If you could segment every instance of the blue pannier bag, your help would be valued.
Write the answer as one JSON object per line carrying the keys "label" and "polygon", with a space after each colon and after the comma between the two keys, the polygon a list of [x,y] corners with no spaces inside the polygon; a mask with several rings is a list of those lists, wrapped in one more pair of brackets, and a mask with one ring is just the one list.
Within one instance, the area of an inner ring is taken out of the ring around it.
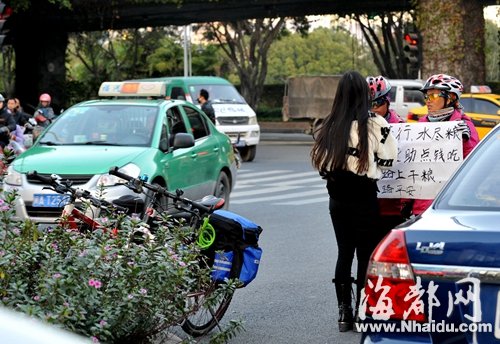
{"label": "blue pannier bag", "polygon": [[241,242],[252,245],[257,245],[260,233],[262,232],[262,228],[253,222],[242,216],[226,210],[216,210],[210,217],[210,222],[213,226],[216,232],[216,241],[218,235],[220,240],[224,240],[227,242]]}
{"label": "blue pannier bag", "polygon": [[262,253],[262,248],[249,246],[244,249],[243,254],[243,263],[241,269],[240,276],[239,274],[239,279],[243,284],[245,286],[249,284],[256,277]]}
{"label": "blue pannier bag", "polygon": [[223,281],[230,278],[231,271],[232,267],[234,253],[232,251],[228,252],[219,251],[215,252],[214,262],[212,266],[211,279],[217,281]]}
{"label": "blue pannier bag", "polygon": [[[258,240],[263,228],[242,216],[226,210],[216,210],[210,217],[210,222],[214,228],[216,235],[214,244],[211,250],[215,250],[212,278],[220,282],[225,278],[238,278],[242,283],[242,287],[247,285],[256,277],[262,253],[262,249],[258,245]],[[229,276],[223,274],[223,270],[227,268],[227,264],[221,265],[221,255],[227,255],[229,252],[232,256],[231,259],[232,265]]]}

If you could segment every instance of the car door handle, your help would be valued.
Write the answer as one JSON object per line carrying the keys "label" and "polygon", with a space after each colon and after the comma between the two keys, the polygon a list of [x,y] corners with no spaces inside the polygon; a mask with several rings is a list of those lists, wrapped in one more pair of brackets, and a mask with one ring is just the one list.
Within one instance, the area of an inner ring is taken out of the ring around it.
{"label": "car door handle", "polygon": [[213,150],[214,152],[218,152],[219,151],[219,147],[214,147]]}
{"label": "car door handle", "polygon": [[197,157],[198,155],[198,154],[194,152],[195,153],[191,153],[191,158],[193,158],[193,159]]}

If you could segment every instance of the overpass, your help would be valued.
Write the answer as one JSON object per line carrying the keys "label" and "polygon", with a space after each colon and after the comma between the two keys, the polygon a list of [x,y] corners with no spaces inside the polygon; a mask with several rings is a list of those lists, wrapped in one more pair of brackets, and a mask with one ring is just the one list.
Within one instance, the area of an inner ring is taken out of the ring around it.
{"label": "overpass", "polygon": [[[75,32],[144,27],[151,26],[181,25],[213,21],[228,21],[242,19],[269,17],[284,17],[329,14],[372,14],[394,11],[411,10],[415,0],[256,0],[164,0],[160,3],[156,0],[72,0],[73,9],[64,9],[46,0],[31,1],[28,9],[16,12],[7,20],[16,53],[16,78],[15,95],[25,102],[36,105],[38,93],[48,92],[54,95],[55,103],[64,104],[65,56],[69,32]],[[497,0],[469,0],[468,3],[484,6],[497,4]],[[470,25],[477,25],[471,21]]]}
{"label": "overpass", "polygon": [[[164,0],[162,4],[151,1],[134,2],[125,0],[73,0],[73,10],[61,9],[49,4],[44,0],[33,1],[29,10],[19,14],[19,20],[33,24],[42,23],[70,32],[162,26],[172,25],[179,26],[194,23],[217,21],[227,21],[252,18],[266,18],[312,15],[366,13],[378,13],[392,11],[412,10],[412,0],[308,0],[220,0],[216,1],[200,0],[182,0],[180,5],[175,4],[176,0]],[[485,3],[495,3],[490,0],[480,0]]]}

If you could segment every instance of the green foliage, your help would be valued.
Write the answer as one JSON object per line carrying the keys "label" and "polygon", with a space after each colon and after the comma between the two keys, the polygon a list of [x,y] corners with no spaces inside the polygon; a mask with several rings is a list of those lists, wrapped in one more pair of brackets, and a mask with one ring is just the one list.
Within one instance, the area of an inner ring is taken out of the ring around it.
{"label": "green foliage", "polygon": [[296,34],[289,35],[274,43],[270,49],[268,61],[269,66],[266,83],[283,83],[288,77],[298,75],[320,75],[339,74],[351,69],[355,69],[366,75],[376,73],[376,68],[372,60],[371,54],[368,49],[347,32],[343,31],[335,31],[331,29],[323,28],[319,28],[312,32],[306,37]]}
{"label": "green foliage", "polygon": [[496,81],[500,81],[500,29],[493,21],[485,20],[485,54],[486,80]]}
{"label": "green foliage", "polygon": [[277,108],[258,108],[256,112],[257,117],[259,121],[281,121],[283,117],[281,107]]}
{"label": "green foliage", "polygon": [[[205,266],[200,250],[191,239],[191,232],[182,228],[161,226],[155,233],[154,240],[142,245],[131,243],[128,239],[139,224],[137,220],[112,217],[99,219],[107,228],[87,233],[72,230],[63,225],[58,225],[41,232],[32,222],[15,222],[13,209],[16,194],[5,193],[0,196],[0,303],[6,306],[99,341],[113,343],[147,343],[157,333],[177,324],[194,310],[186,301],[188,294],[205,288],[210,284],[209,269]],[[225,335],[230,336],[234,329],[228,328]],[[117,222],[122,224],[116,230]]]}
{"label": "green foliage", "polygon": [[183,57],[183,49],[181,45],[176,43],[174,39],[170,37],[163,37],[160,44],[146,60],[147,62],[149,75],[156,76],[169,76],[182,75],[184,70]]}

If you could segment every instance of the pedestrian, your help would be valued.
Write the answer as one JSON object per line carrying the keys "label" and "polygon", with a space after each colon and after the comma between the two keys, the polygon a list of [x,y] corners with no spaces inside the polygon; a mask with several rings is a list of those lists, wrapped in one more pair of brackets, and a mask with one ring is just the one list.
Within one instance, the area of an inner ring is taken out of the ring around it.
{"label": "pedestrian", "polygon": [[198,97],[198,101],[201,105],[201,107],[202,111],[206,114],[213,123],[215,126],[216,122],[216,119],[214,110],[211,101],[209,101],[209,94],[207,90],[203,89],[201,89]]}
{"label": "pedestrian", "polygon": [[10,133],[16,131],[16,123],[10,111],[5,104],[5,100],[4,96],[0,94],[0,146],[3,150],[10,142]]}
{"label": "pedestrian", "polygon": [[42,93],[39,98],[39,104],[35,111],[34,116],[38,124],[43,127],[47,127],[56,117],[54,113],[53,108],[50,106],[51,102],[51,96],[46,93]]}
{"label": "pedestrian", "polygon": [[[419,122],[430,122],[459,121],[458,128],[462,136],[463,155],[464,159],[469,154],[479,141],[478,133],[470,118],[463,113],[463,108],[459,101],[463,90],[463,85],[457,78],[444,74],[436,74],[429,77],[421,90],[424,94],[424,98],[428,109],[428,114],[420,118]],[[416,199],[408,201],[402,210],[402,215],[408,219],[412,215],[417,216],[424,212],[432,203],[433,199]]]}
{"label": "pedestrian", "polygon": [[[371,102],[371,111],[376,114],[383,117],[389,124],[394,123],[403,123],[404,121],[394,110],[389,108],[391,100],[390,93],[392,87],[389,81],[382,76],[370,76],[366,79],[370,90]],[[387,233],[395,227],[405,221],[405,218],[401,215],[401,211],[403,202],[402,199],[394,198],[379,198],[378,201],[380,213],[380,227],[383,232]]]}
{"label": "pedestrian", "polygon": [[351,270],[355,252],[358,260],[356,277],[357,289],[357,305],[359,301],[359,295],[364,283],[369,257],[383,235],[378,227],[379,213],[377,198],[377,181],[382,175],[381,169],[390,169],[397,158],[397,142],[391,133],[389,125],[385,119],[369,111],[370,105],[369,89],[365,78],[355,71],[345,72],[339,81],[331,111],[325,119],[322,125],[315,133],[315,141],[311,153],[312,164],[327,181],[327,188],[329,196],[329,209],[337,243],[338,251],[334,280],[339,310],[339,331],[344,332],[352,329],[354,319],[352,311],[351,286]]}
{"label": "pedestrian", "polygon": [[17,98],[9,98],[7,102],[7,107],[10,111],[17,125],[24,126],[28,122],[31,117],[31,116],[23,111],[21,107],[20,102]]}

